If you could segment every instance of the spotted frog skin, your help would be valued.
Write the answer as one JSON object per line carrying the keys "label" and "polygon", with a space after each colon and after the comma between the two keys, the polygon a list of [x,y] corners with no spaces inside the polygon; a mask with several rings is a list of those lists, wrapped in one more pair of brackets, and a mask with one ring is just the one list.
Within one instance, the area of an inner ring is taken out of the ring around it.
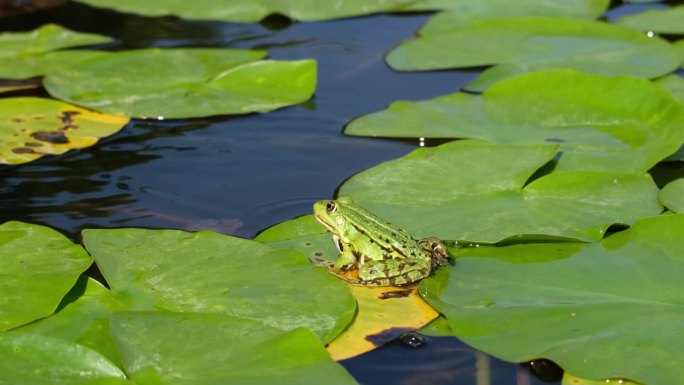
{"label": "spotted frog skin", "polygon": [[314,204],[314,215],[320,223],[333,233],[333,239],[341,253],[333,268],[345,271],[358,268],[359,283],[368,285],[385,286],[407,285],[429,276],[434,269],[447,263],[447,248],[436,238],[415,239],[406,231],[378,217],[355,204],[349,196],[343,196],[335,200],[327,200],[319,201]]}

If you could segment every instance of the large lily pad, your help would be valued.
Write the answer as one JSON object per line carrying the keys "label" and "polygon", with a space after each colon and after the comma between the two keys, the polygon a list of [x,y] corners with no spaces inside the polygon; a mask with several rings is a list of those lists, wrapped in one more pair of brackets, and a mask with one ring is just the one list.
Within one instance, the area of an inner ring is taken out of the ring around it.
{"label": "large lily pad", "polygon": [[616,23],[629,27],[638,29],[644,31],[650,31],[667,34],[684,34],[684,5],[680,5],[665,9],[649,9],[641,13],[626,15],[617,19]]}
{"label": "large lily pad", "polygon": [[684,117],[684,107],[659,87],[648,81],[626,76],[616,77],[578,72],[571,70],[556,70],[528,74],[509,79],[497,84],[481,95],[456,93],[421,102],[395,102],[386,110],[361,117],[351,122],[345,129],[345,134],[388,137],[463,138],[475,138],[497,143],[519,143],[526,144],[555,142],[560,144],[563,153],[558,163],[558,169],[636,172],[645,171],[677,150],[684,142],[684,130],[680,127]]}
{"label": "large lily pad", "polygon": [[46,155],[62,154],[72,149],[84,148],[95,144],[99,139],[116,133],[128,123],[129,117],[111,115],[84,109],[65,103],[53,100],[33,97],[0,98],[0,164],[16,164],[28,162]]}
{"label": "large lily pad", "polygon": [[206,231],[194,233],[171,230],[122,229],[114,230],[88,230],[83,231],[84,244],[95,260],[105,278],[114,291],[124,291],[134,297],[154,303],[157,307],[173,311],[220,313],[254,319],[266,324],[287,330],[305,326],[315,331],[324,342],[330,341],[351,321],[355,310],[355,303],[346,286],[322,268],[314,267],[302,254],[289,250],[277,250],[257,242]]}
{"label": "large lily pad", "polygon": [[684,318],[684,294],[681,278],[684,274],[684,215],[674,214],[643,219],[626,231],[615,234],[598,243],[584,244],[535,244],[500,247],[480,247],[461,254],[447,282],[448,269],[440,269],[437,277],[421,281],[421,294],[448,319],[454,334],[468,344],[506,360],[517,362],[543,357],[551,359],[569,372],[588,379],[624,378],[651,385],[681,383],[684,378],[684,368],[680,363],[684,358],[684,334],[680,333]]}
{"label": "large lily pad", "polygon": [[0,380],[3,384],[22,385],[47,384],[56,385],[131,385],[122,371],[100,354],[81,345],[62,340],[35,334],[12,332],[0,332]]}
{"label": "large lily pad", "polygon": [[673,97],[679,101],[680,103],[684,104],[684,77],[676,74],[672,74],[659,79],[656,82],[671,93]]}
{"label": "large lily pad", "polygon": [[119,356],[113,341],[109,333],[109,317],[111,313],[133,307],[124,296],[112,294],[109,290],[93,279],[83,276],[65,297],[56,313],[48,317],[15,329],[15,331],[38,334],[73,342],[83,345],[98,352],[117,365],[121,365]]}
{"label": "large lily pad", "polygon": [[8,32],[0,34],[0,78],[21,79],[42,75],[54,68],[59,66],[106,54],[103,52],[74,50],[51,52],[63,48],[97,44],[109,42],[111,38],[100,35],[75,32],[53,24],[48,24],[30,32]]}
{"label": "large lily pad", "polygon": [[251,385],[280,383],[287,384],[355,384],[354,379],[339,365],[332,361],[320,342],[311,331],[301,328],[286,332],[276,328],[266,326],[253,320],[216,314],[164,313],[145,312],[131,313],[116,313],[111,319],[111,330],[127,370],[133,380],[141,384],[197,385],[222,383]]}
{"label": "large lily pad", "polygon": [[229,1],[201,0],[190,3],[174,0],[157,1],[153,4],[131,0],[77,0],[96,7],[112,8],[122,12],[128,12],[151,16],[175,15],[183,18],[245,22],[255,22],[273,14],[280,14],[295,20],[312,21],[358,16],[381,12],[392,12],[438,10],[448,9],[478,15],[494,10],[507,9],[506,14],[530,14],[553,15],[569,17],[594,18],[603,13],[609,4],[607,0],[577,0],[558,2],[550,0],[527,0],[516,3],[516,7],[504,7],[507,3],[501,0],[492,0],[473,2],[466,0],[358,0],[333,1],[329,0],[314,1],[266,0],[235,0]]}
{"label": "large lily pad", "polygon": [[657,200],[658,189],[646,173],[631,174],[585,171],[554,172],[526,184],[533,173],[556,156],[557,147],[553,145],[499,145],[463,140],[444,144],[434,148],[420,148],[401,158],[381,164],[352,177],[341,186],[339,195],[350,195],[360,205],[408,231],[416,238],[435,236],[441,239],[491,243],[518,235],[542,235],[593,241],[601,239],[606,229],[613,223],[632,223],[641,217],[658,214],[661,210]]}
{"label": "large lily pad", "polygon": [[397,70],[408,71],[446,69],[501,64],[486,71],[466,88],[480,91],[505,78],[529,71],[559,68],[568,68],[606,74],[628,74],[645,78],[653,78],[670,72],[679,66],[680,61],[671,45],[658,37],[650,38],[640,32],[624,27],[601,22],[561,18],[542,17],[504,18],[476,21],[453,28],[432,26],[424,31],[415,39],[404,42],[390,52],[386,58],[390,66]]}
{"label": "large lily pad", "polygon": [[45,88],[55,97],[98,110],[141,118],[182,118],[226,114],[241,114],[253,112],[264,112],[305,101],[313,95],[316,83],[316,62],[312,60],[288,61],[257,61],[267,54],[263,51],[219,49],[148,49],[125,51],[86,61],[52,71],[45,79]]}
{"label": "large lily pad", "polygon": [[660,200],[664,206],[676,213],[684,213],[684,178],[680,178],[664,186],[660,193]]}
{"label": "large lily pad", "polygon": [[17,222],[6,222],[0,226],[0,289],[0,330],[7,330],[49,315],[53,313],[64,296],[72,287],[81,273],[91,265],[92,261],[83,248],[74,244],[58,232],[47,227]]}

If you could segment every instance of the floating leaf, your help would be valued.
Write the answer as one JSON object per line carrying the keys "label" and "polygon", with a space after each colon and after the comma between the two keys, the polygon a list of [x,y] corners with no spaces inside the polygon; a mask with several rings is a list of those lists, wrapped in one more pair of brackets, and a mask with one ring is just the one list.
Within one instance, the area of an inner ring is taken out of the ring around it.
{"label": "floating leaf", "polygon": [[12,332],[0,332],[0,379],[4,384],[21,385],[43,384],[60,385],[92,385],[96,384],[109,385],[131,385],[122,371],[100,354],[88,348],[71,342],[35,334]]}
{"label": "floating leaf", "polygon": [[194,233],[172,230],[121,229],[113,230],[98,230],[88,229],[83,231],[84,244],[94,258],[103,275],[114,291],[123,291],[141,300],[153,301],[157,307],[173,311],[222,313],[252,319],[286,330],[302,327],[307,327],[315,331],[324,342],[330,341],[351,321],[355,310],[355,303],[346,286],[322,268],[314,267],[302,254],[289,250],[276,250],[257,242],[206,231]]}
{"label": "floating leaf", "polygon": [[588,379],[624,378],[652,385],[681,383],[684,378],[684,368],[680,364],[684,358],[684,334],[680,333],[684,317],[684,288],[681,284],[684,271],[684,215],[675,214],[647,218],[639,221],[630,229],[613,235],[596,244],[551,243],[472,248],[459,256],[447,283],[448,269],[439,269],[436,277],[423,280],[420,286],[421,295],[438,310],[446,316],[455,335],[472,346],[508,361],[518,362],[544,357],[552,360],[569,372]]}
{"label": "floating leaf", "polygon": [[682,67],[680,68],[684,68],[684,39],[682,39],[673,44],[674,47],[676,51],[677,51],[682,62]]}
{"label": "floating leaf", "polygon": [[141,384],[254,384],[355,384],[354,379],[339,365],[332,361],[320,342],[311,331],[301,328],[287,332],[267,326],[253,320],[214,314],[124,312],[115,314],[111,321],[112,335],[115,339],[128,373],[135,382]]}
{"label": "floating leaf", "polygon": [[7,330],[52,314],[64,296],[72,287],[80,274],[92,264],[92,260],[80,246],[74,244],[58,232],[47,227],[11,221],[0,225],[0,294],[0,330]]}
{"label": "floating leaf", "polygon": [[426,325],[437,317],[438,313],[419,296],[415,288],[408,288],[351,286],[352,293],[356,299],[358,307],[358,311],[354,322],[339,336],[328,345],[327,350],[335,361],[347,359],[367,352],[395,339],[406,332],[418,329]]}
{"label": "floating leaf", "polygon": [[123,296],[116,296],[95,280],[82,276],[74,287],[66,296],[57,312],[48,317],[13,330],[17,331],[42,335],[74,342],[85,346],[98,352],[115,364],[120,365],[120,360],[112,339],[109,333],[109,317],[112,312],[127,309],[129,305]]}
{"label": "floating leaf", "polygon": [[286,221],[273,226],[260,233],[254,240],[265,243],[272,247],[279,249],[294,249],[305,255],[312,261],[334,261],[339,257],[339,252],[333,241],[330,233],[317,221],[313,215],[308,215]]}
{"label": "floating leaf", "polygon": [[676,74],[672,74],[659,79],[656,82],[671,93],[673,97],[679,101],[680,103],[684,104],[684,77]]}
{"label": "floating leaf", "polygon": [[264,51],[217,49],[198,49],[145,49],[120,52],[55,70],[45,78],[45,87],[53,96],[81,105],[115,114],[124,114],[141,118],[157,117],[172,118],[183,118],[225,114],[240,114],[254,112],[264,112],[305,101],[313,95],[316,82],[316,62],[312,60],[287,61],[256,61],[266,55]]}
{"label": "floating leaf", "polygon": [[638,383],[622,379],[617,379],[599,380],[593,381],[584,379],[577,377],[565,372],[563,376],[562,385],[639,385]]}
{"label": "floating leaf", "polygon": [[486,71],[466,88],[481,91],[498,81],[516,74],[537,70],[560,68],[568,68],[606,74],[627,74],[645,78],[653,78],[670,72],[679,66],[680,60],[672,46],[660,38],[650,38],[640,32],[624,27],[601,22],[549,17],[530,17],[526,18],[506,18],[477,21],[455,28],[437,28],[437,33],[422,32],[418,38],[402,43],[387,55],[386,60],[392,68],[404,71],[446,69],[501,64]]}
{"label": "floating leaf", "polygon": [[661,209],[657,201],[658,190],[649,175],[582,171],[555,172],[526,183],[533,173],[556,155],[557,147],[552,145],[499,145],[464,140],[444,144],[433,148],[420,148],[401,158],[384,163],[353,176],[342,185],[339,194],[352,196],[356,203],[410,232],[416,238],[435,236],[444,240],[461,240],[490,243],[518,235],[542,235],[593,241],[601,239],[606,229],[613,223],[632,223],[641,217],[660,214]]}
{"label": "floating leaf", "polygon": [[62,48],[97,44],[109,42],[111,38],[100,35],[75,32],[53,24],[48,24],[30,32],[7,32],[0,34],[0,78],[23,79],[43,75],[50,70],[59,66],[106,54],[103,52],[75,50],[50,52]]}
{"label": "floating leaf", "polygon": [[84,109],[65,103],[48,99],[30,97],[0,98],[0,158],[0,164],[16,164],[28,162],[49,154],[61,154],[73,149],[88,147],[96,143],[99,139],[114,134],[129,122],[129,117],[109,115]]}
{"label": "floating leaf", "polygon": [[296,20],[313,21],[358,16],[382,12],[422,11],[447,9],[478,14],[502,8],[507,9],[507,14],[529,14],[554,15],[570,17],[596,18],[608,7],[608,0],[581,0],[557,2],[549,0],[527,0],[516,3],[516,7],[505,7],[506,2],[499,0],[479,1],[474,3],[467,0],[371,0],[320,1],[309,2],[282,0],[234,0],[230,1],[200,0],[190,3],[171,0],[157,1],[153,4],[137,2],[133,0],[78,0],[79,2],[98,7],[112,8],[122,12],[136,13],[148,16],[158,16],[175,15],[183,18],[192,19],[251,22],[259,21],[270,15],[277,14]]}
{"label": "floating leaf", "polygon": [[684,178],[680,178],[664,186],[660,193],[660,200],[663,205],[672,211],[678,213],[684,213]]}
{"label": "floating leaf", "polygon": [[395,102],[386,110],[361,117],[351,122],[345,129],[345,134],[388,137],[460,138],[475,138],[497,143],[517,143],[526,144],[556,142],[561,146],[562,154],[558,163],[558,169],[633,172],[645,171],[677,150],[684,142],[684,130],[680,129],[684,117],[684,107],[659,87],[648,81],[626,76],[615,77],[564,70],[528,74],[509,79],[497,84],[481,95],[456,93],[421,102]]}
{"label": "floating leaf", "polygon": [[680,5],[665,9],[649,9],[640,13],[625,15],[617,19],[615,23],[644,31],[651,31],[666,34],[684,34],[684,5]]}

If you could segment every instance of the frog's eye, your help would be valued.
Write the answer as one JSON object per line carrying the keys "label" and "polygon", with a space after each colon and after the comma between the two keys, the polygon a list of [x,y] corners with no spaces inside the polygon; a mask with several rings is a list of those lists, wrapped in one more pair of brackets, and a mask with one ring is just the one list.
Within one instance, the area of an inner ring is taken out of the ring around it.
{"label": "frog's eye", "polygon": [[333,213],[336,209],[336,204],[332,201],[331,201],[327,203],[326,207],[326,211],[329,213]]}

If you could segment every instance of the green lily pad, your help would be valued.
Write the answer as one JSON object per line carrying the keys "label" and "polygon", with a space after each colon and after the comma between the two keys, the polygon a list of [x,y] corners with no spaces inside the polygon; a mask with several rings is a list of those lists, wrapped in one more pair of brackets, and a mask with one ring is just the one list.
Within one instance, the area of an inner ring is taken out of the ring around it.
{"label": "green lily pad", "polygon": [[448,269],[439,269],[436,277],[423,280],[420,287],[421,294],[448,319],[454,334],[468,344],[505,360],[517,362],[543,357],[551,359],[570,373],[588,379],[624,378],[647,384],[680,384],[684,378],[684,368],[679,364],[684,358],[684,334],[680,333],[684,317],[684,294],[681,278],[684,274],[684,215],[674,214],[647,218],[636,222],[631,229],[612,235],[599,243],[583,244],[554,243],[472,248],[460,256],[450,274]]}
{"label": "green lily pad", "polygon": [[[256,22],[274,14],[280,14],[294,20],[307,21],[314,21],[365,15],[381,12],[403,12],[408,11],[451,10],[480,14],[490,10],[497,10],[508,3],[501,0],[470,2],[463,0],[347,0],[342,2],[328,1],[307,2],[283,0],[234,0],[230,1],[200,0],[190,3],[171,0],[157,1],[153,4],[128,0],[77,0],[82,3],[97,7],[112,8],[122,12],[136,13],[148,16],[159,16],[174,15],[188,19],[214,20],[244,22]],[[547,0],[527,0],[516,3],[516,7],[503,7],[508,14],[529,14],[555,15],[569,17],[594,18],[602,14],[608,6],[608,0],[581,0],[558,2]]]}
{"label": "green lily pad", "polygon": [[184,118],[226,114],[241,114],[253,112],[263,112],[302,102],[310,98],[314,92],[316,81],[316,62],[312,60],[288,61],[257,61],[267,54],[261,50],[197,49],[147,49],[124,51],[54,70],[45,79],[45,87],[52,96],[84,106],[115,114],[123,114],[140,118]]}
{"label": "green lily pad", "polygon": [[0,225],[0,294],[0,330],[7,330],[47,316],[53,313],[64,296],[72,287],[81,273],[92,264],[92,260],[80,246],[74,244],[58,232],[47,227],[11,221]]}
{"label": "green lily pad", "polygon": [[550,17],[529,17],[525,18],[502,18],[477,21],[453,28],[431,26],[439,32],[432,33],[421,30],[419,37],[402,43],[387,54],[386,60],[393,69],[404,71],[412,71],[470,67],[501,64],[486,71],[472,83],[467,86],[468,90],[480,91],[507,77],[526,72],[558,68],[568,68],[606,74],[626,74],[646,78],[654,78],[670,72],[679,66],[680,60],[670,43],[656,37],[650,38],[640,32],[624,27],[602,22]]}
{"label": "green lily pad", "polygon": [[105,114],[84,109],[65,103],[53,100],[33,97],[0,98],[0,164],[16,164],[28,162],[39,158],[45,155],[62,154],[70,150],[84,148],[95,144],[99,139],[116,133],[130,121],[128,117]]}
{"label": "green lily pad", "polygon": [[561,385],[640,385],[640,384],[628,380],[620,379],[605,379],[592,381],[576,377],[566,372],[564,373]]}
{"label": "green lily pad", "polygon": [[676,99],[681,103],[684,104],[684,77],[676,74],[672,74],[658,79],[656,82],[672,94],[672,96]]}
{"label": "green lily pad", "polygon": [[1,379],[4,384],[21,385],[47,384],[56,385],[131,385],[122,371],[100,354],[88,348],[71,342],[35,334],[12,332],[0,332],[0,367]]}
{"label": "green lily pad", "polygon": [[683,39],[674,43],[673,45],[678,53],[682,63],[682,66],[680,67],[684,68],[684,39]]}
{"label": "green lily pad", "polygon": [[310,330],[300,328],[287,332],[265,325],[253,320],[214,314],[124,312],[113,315],[111,322],[111,330],[129,374],[137,384],[245,384],[352,384],[356,383],[343,367],[332,361],[320,342]]}
{"label": "green lily pad", "polygon": [[311,261],[318,262],[325,260],[330,261],[336,261],[339,255],[339,251],[335,245],[329,232],[317,221],[313,215],[308,215],[285,221],[269,228],[260,233],[255,239],[277,249],[289,249],[296,250],[308,257]]}
{"label": "green lily pad", "polygon": [[552,142],[560,144],[563,153],[558,162],[558,170],[592,170],[622,172],[644,172],[677,150],[684,142],[684,130],[680,129],[684,117],[684,107],[659,87],[646,80],[624,76],[616,77],[565,70],[554,70],[523,75],[498,83],[481,95],[454,93],[426,101],[414,102],[399,101],[394,103],[386,110],[361,117],[351,122],[345,129],[345,134],[387,137],[462,138],[474,138],[496,143],[538,144]]}
{"label": "green lily pad", "polygon": [[433,148],[420,148],[401,158],[381,164],[353,176],[341,186],[339,194],[352,196],[356,203],[410,232],[416,238],[435,236],[444,240],[463,240],[481,243],[494,243],[510,237],[522,235],[559,237],[593,241],[601,239],[609,225],[616,223],[630,224],[642,217],[659,214],[661,210],[657,200],[658,189],[646,173],[630,174],[587,171],[555,172],[526,183],[537,170],[556,156],[557,147],[553,145],[506,145],[464,140],[447,143]]}
{"label": "green lily pad", "polygon": [[206,231],[194,233],[172,230],[121,229],[115,230],[99,230],[89,229],[83,231],[83,240],[87,250],[93,256],[104,277],[115,292],[121,291],[169,311],[219,313],[253,319],[287,331],[301,326],[311,328],[325,342],[331,341],[351,320],[355,310],[355,303],[346,286],[323,268],[315,267],[301,254],[291,250],[277,250],[257,242]]}
{"label": "green lily pad", "polygon": [[650,9],[640,13],[627,15],[618,18],[615,22],[622,25],[644,31],[651,31],[666,34],[684,34],[684,5],[680,5],[665,9]]}
{"label": "green lily pad", "polygon": [[0,78],[23,79],[43,75],[50,70],[59,66],[106,54],[102,52],[74,50],[51,52],[62,48],[106,43],[113,40],[108,37],[100,35],[75,32],[53,24],[48,24],[29,32],[7,32],[0,34]]}
{"label": "green lily pad", "polygon": [[660,193],[660,200],[663,205],[672,211],[678,213],[684,213],[684,178],[680,178],[671,182],[665,186],[663,188]]}
{"label": "green lily pad", "polygon": [[109,290],[93,279],[82,276],[74,287],[66,296],[55,314],[24,326],[14,329],[14,331],[43,335],[77,343],[98,352],[112,362],[123,368],[118,353],[109,332],[109,317],[113,312],[131,308],[125,297],[112,294]]}

